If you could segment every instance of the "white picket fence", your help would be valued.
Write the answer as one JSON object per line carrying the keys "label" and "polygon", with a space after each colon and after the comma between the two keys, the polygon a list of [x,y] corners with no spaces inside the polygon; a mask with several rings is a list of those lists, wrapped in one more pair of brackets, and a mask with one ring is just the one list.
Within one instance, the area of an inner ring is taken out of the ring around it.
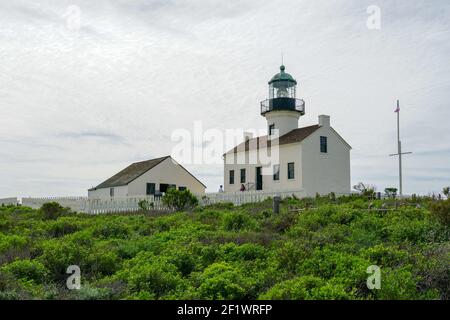
{"label": "white picket fence", "polygon": [[283,199],[287,197],[295,196],[299,198],[304,198],[306,195],[304,191],[300,190],[295,190],[291,191],[250,191],[231,193],[209,193],[202,196],[198,196],[201,205],[205,205],[228,202],[236,205],[240,205],[248,203],[254,203],[261,202],[269,198],[273,198],[275,196],[279,196]]}
{"label": "white picket fence", "polygon": [[10,198],[6,198],[0,199],[0,206],[5,205],[5,206],[10,205],[15,205],[19,203],[18,198],[14,198],[12,197]]}
{"label": "white picket fence", "polygon": [[88,212],[89,208],[88,199],[87,197],[44,197],[42,198],[22,198],[22,205],[36,209],[40,208],[44,203],[53,202],[58,202],[61,206],[70,208],[72,210],[78,212]]}
{"label": "white picket fence", "polygon": [[[164,210],[168,209],[162,203],[162,198],[153,196],[143,196],[141,197],[113,198],[104,200],[96,199],[89,199],[86,197],[59,197],[37,198],[22,198],[22,205],[36,209],[40,208],[44,203],[51,202],[58,202],[62,207],[67,207],[74,211],[92,214],[119,213],[124,212],[135,212],[140,210],[139,202],[145,200],[149,204],[149,208],[156,210]],[[231,193],[211,193],[196,195],[201,206],[227,202],[236,205],[240,205],[250,203],[262,202],[270,197],[277,195],[283,198],[290,197],[294,195],[299,198],[305,197],[304,191],[300,190],[292,191],[271,192],[259,191],[250,191]]]}

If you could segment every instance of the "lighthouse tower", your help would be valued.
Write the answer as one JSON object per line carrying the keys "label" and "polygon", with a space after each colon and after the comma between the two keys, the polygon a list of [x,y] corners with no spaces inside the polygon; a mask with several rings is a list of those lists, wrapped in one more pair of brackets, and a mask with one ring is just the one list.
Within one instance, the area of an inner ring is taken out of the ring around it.
{"label": "lighthouse tower", "polygon": [[297,81],[289,74],[285,72],[285,67],[283,64],[280,68],[280,73],[276,74],[269,82],[269,98],[261,102],[261,115],[265,117],[267,121],[268,135],[272,136],[278,131],[280,137],[293,130],[298,128],[299,117],[305,114],[305,101],[296,98],[296,91]]}

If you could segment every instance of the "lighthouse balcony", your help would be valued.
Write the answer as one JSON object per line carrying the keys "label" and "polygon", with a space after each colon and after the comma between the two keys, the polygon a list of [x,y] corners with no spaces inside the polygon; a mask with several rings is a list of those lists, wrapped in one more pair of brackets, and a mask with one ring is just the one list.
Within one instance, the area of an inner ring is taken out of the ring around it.
{"label": "lighthouse balcony", "polygon": [[302,115],[306,114],[305,113],[305,104],[304,100],[300,99],[292,98],[283,98],[279,97],[281,98],[268,99],[261,102],[261,115],[264,115],[269,112],[274,111],[293,111],[298,112]]}

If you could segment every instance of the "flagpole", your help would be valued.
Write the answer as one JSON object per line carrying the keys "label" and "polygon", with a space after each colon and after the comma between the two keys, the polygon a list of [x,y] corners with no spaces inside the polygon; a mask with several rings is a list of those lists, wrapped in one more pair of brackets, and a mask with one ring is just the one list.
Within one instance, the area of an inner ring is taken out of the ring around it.
{"label": "flagpole", "polygon": [[402,180],[402,152],[400,136],[400,111],[399,100],[397,100],[397,127],[398,145],[399,165],[399,195],[401,196],[403,195]]}
{"label": "flagpole", "polygon": [[397,102],[397,108],[395,112],[397,113],[397,131],[398,149],[398,153],[396,154],[392,154],[389,156],[398,156],[399,158],[399,196],[401,197],[403,194],[402,173],[402,156],[407,154],[411,154],[413,152],[402,152],[402,146],[400,138],[400,104],[398,99]]}

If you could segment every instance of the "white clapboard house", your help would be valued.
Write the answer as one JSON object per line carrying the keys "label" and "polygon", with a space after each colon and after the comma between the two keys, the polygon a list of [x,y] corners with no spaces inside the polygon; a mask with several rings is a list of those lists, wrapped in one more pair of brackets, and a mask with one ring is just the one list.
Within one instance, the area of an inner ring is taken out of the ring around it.
{"label": "white clapboard house", "polygon": [[204,194],[207,187],[182,166],[169,156],[164,157],[135,163],[134,163],[97,186],[88,190],[88,195],[89,199],[105,199],[131,197],[138,197],[150,195],[158,195],[166,192],[168,188],[173,187],[181,190],[187,189],[196,194]]}
{"label": "white clapboard house", "polygon": [[[302,190],[306,196],[313,196],[317,193],[324,195],[333,192],[337,194],[350,194],[350,153],[351,147],[333,128],[330,124],[330,117],[325,115],[319,116],[318,124],[299,128],[298,123],[301,116],[305,114],[305,104],[303,100],[296,98],[296,80],[289,74],[285,72],[285,67],[281,65],[280,72],[269,81],[269,98],[261,103],[261,115],[265,117],[267,121],[268,136],[254,137],[250,134],[246,134],[242,143],[224,154],[224,187],[226,192],[239,192],[244,184],[246,190],[280,191],[293,190]],[[261,161],[260,156],[272,154],[277,147],[279,155],[277,161],[268,167],[267,161]]]}

